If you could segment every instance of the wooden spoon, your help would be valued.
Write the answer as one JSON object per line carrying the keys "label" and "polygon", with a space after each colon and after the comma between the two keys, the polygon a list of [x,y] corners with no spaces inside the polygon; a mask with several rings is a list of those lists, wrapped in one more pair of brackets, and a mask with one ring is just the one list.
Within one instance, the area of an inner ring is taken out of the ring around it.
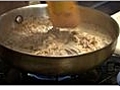
{"label": "wooden spoon", "polygon": [[59,27],[66,28],[67,27],[68,28],[72,28],[76,27],[79,23],[79,14],[78,7],[75,2],[71,1],[47,1],[49,14],[50,18],[52,22],[55,27]]}

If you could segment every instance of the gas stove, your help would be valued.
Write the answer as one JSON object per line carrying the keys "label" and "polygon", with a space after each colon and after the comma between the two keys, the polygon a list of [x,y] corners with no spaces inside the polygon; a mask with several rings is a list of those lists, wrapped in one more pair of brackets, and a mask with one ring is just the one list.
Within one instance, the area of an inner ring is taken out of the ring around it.
{"label": "gas stove", "polygon": [[[48,76],[35,73],[26,72],[18,70],[15,68],[10,66],[5,63],[0,59],[0,84],[3,85],[118,85],[118,83],[120,80],[116,80],[119,79],[118,74],[120,71],[120,52],[119,45],[120,47],[119,41],[118,43],[114,54],[105,61],[107,62],[105,62],[94,69],[81,74],[74,75],[58,76]],[[95,8],[102,11],[106,13],[109,12],[108,14],[110,15],[116,12],[117,12],[120,7],[118,4],[119,2],[107,2],[109,1],[104,2],[100,1],[101,2],[80,2],[78,3],[84,6],[87,6],[91,8]],[[114,18],[118,23],[120,23],[120,19],[118,21],[118,17],[120,18],[120,12],[111,16]],[[111,7],[111,5],[113,6],[115,7]],[[119,40],[120,41],[119,39],[118,37],[118,42]],[[115,6],[113,5],[114,3],[115,5]],[[118,7],[117,10],[116,7]],[[106,4],[106,8],[105,6]]]}
{"label": "gas stove", "polygon": [[6,84],[4,85],[12,85],[10,84],[15,85],[118,85],[117,80],[117,76],[120,71],[120,56],[113,54],[108,60],[96,68],[87,72],[81,74],[75,75],[58,76],[47,76],[39,74],[35,74],[27,72],[20,71],[12,67],[11,67],[0,60],[0,84],[2,85]]}

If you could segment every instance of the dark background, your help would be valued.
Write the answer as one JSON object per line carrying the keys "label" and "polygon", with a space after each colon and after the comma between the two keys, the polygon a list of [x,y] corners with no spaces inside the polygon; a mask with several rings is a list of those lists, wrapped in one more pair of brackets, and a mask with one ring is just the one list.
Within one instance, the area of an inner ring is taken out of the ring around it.
{"label": "dark background", "polygon": [[84,6],[92,8],[94,8],[101,11],[110,15],[115,13],[119,11],[120,11],[120,1],[79,1],[78,4]]}
{"label": "dark background", "polygon": [[[120,11],[120,1],[77,1],[79,5],[88,7],[93,8],[94,8],[101,11],[110,15],[115,13],[119,11]],[[41,3],[47,3],[45,1],[41,1]]]}

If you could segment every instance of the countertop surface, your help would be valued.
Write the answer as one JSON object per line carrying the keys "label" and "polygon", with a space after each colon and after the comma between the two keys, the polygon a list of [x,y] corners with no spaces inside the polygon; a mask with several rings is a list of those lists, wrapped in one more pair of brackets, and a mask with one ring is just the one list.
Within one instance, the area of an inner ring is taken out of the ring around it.
{"label": "countertop surface", "polygon": [[[120,11],[118,11],[118,12],[110,16],[115,20],[118,24],[120,29]],[[120,35],[119,35],[116,48],[115,53],[120,55]]]}

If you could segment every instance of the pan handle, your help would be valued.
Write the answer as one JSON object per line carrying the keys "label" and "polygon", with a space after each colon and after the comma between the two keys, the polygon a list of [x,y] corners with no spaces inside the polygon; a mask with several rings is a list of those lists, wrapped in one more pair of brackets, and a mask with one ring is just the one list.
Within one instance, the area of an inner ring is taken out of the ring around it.
{"label": "pan handle", "polygon": [[23,16],[22,15],[18,15],[15,17],[15,21],[17,24],[21,24],[23,21]]}

